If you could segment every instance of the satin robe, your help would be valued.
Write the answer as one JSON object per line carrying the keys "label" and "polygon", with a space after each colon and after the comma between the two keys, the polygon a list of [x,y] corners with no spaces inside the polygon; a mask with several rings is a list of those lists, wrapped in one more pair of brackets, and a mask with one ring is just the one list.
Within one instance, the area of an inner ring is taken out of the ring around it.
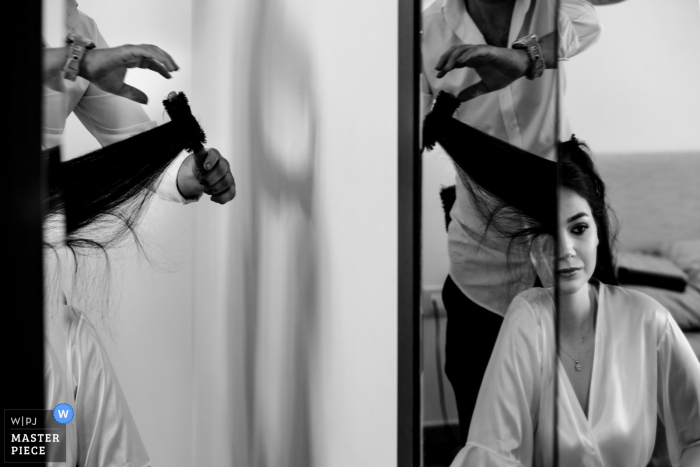
{"label": "satin robe", "polygon": [[66,426],[67,447],[66,463],[49,463],[50,466],[74,467],[105,467],[116,466],[144,467],[152,465],[107,354],[95,330],[84,315],[68,306],[62,306],[58,312],[55,325],[49,333],[45,345],[45,363],[46,409],[52,409],[60,403],[68,403],[74,410],[74,418]]}
{"label": "satin robe", "polygon": [[[553,290],[537,288],[523,292],[514,299],[507,313],[481,387],[467,442],[453,462],[452,467],[478,466],[483,467],[548,466],[577,467],[645,467],[652,456],[658,416],[664,424],[670,457],[675,467],[683,457],[700,456],[700,363],[669,312],[651,298],[638,292],[597,283],[598,287],[598,303],[594,355],[587,417],[579,403],[560,359],[556,355]],[[558,385],[558,462],[554,462],[554,437],[555,377]]]}

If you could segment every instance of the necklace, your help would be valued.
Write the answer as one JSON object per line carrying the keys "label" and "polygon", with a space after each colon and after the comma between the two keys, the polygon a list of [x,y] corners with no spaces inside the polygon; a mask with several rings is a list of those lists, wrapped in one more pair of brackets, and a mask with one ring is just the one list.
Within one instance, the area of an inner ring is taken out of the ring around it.
{"label": "necklace", "polygon": [[[573,357],[560,345],[560,349],[568,356],[573,360],[575,364],[574,367],[576,372],[580,372],[582,369],[582,365],[581,367],[580,361]],[[583,353],[583,348],[582,346],[581,352]]]}
{"label": "necklace", "polygon": [[[574,368],[576,372],[582,371],[582,366],[580,362],[580,358],[578,359],[575,358],[565,350],[561,344],[559,344],[559,348],[570,358],[574,361]],[[597,297],[595,293],[591,289],[589,284],[588,292],[591,298],[592,314],[593,318],[595,315],[595,311],[597,307]],[[581,350],[580,355],[583,355],[584,351],[584,346],[581,346]]]}

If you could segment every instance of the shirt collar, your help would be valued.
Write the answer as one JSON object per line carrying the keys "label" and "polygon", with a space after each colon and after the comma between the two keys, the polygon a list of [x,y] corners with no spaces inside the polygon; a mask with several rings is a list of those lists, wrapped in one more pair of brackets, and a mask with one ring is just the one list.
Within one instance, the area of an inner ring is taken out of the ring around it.
{"label": "shirt collar", "polygon": [[77,11],[78,4],[76,0],[66,0],[66,23],[69,29],[73,29],[77,25],[79,14],[78,9]]}
{"label": "shirt collar", "polygon": [[[464,0],[443,0],[442,8],[442,13],[446,22],[459,38],[466,44],[484,44],[485,40],[482,34],[467,11]],[[511,21],[511,26],[509,34],[509,45],[519,38],[528,11],[531,5],[531,0],[515,0],[515,4]]]}

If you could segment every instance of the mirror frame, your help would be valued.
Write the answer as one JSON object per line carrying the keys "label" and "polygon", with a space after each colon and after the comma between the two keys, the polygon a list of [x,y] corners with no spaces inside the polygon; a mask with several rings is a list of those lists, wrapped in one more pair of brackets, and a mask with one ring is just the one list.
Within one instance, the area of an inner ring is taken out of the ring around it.
{"label": "mirror frame", "polygon": [[421,429],[420,342],[420,312],[419,308],[421,273],[420,257],[421,195],[421,174],[422,167],[420,146],[419,123],[420,102],[419,97],[421,0],[399,0],[398,29],[398,272],[398,306],[397,449],[397,466],[402,467],[420,466],[422,454]]}

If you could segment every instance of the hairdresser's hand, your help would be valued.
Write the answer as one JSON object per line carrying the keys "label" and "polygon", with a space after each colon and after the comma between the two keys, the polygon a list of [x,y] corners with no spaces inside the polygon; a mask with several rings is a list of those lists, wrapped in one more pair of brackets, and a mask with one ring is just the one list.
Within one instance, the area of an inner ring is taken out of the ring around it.
{"label": "hairdresser's hand", "polygon": [[435,68],[438,72],[437,77],[441,78],[453,69],[466,67],[473,68],[481,76],[481,81],[462,90],[458,95],[459,99],[463,102],[473,99],[487,93],[503,89],[518,79],[526,75],[530,66],[530,60],[526,51],[507,48],[495,47],[487,45],[463,45],[452,47],[442,55]]}
{"label": "hairdresser's hand", "polygon": [[149,69],[156,72],[169,79],[171,77],[170,72],[180,69],[170,55],[155,45],[125,45],[120,47],[95,49],[87,51],[79,71],[79,76],[83,77],[102,90],[144,104],[148,103],[148,97],[140,90],[124,83],[124,78],[128,68],[138,68]]}
{"label": "hairdresser's hand", "polygon": [[217,150],[212,148],[187,157],[179,169],[177,177],[177,186],[183,196],[187,198],[199,196],[203,193],[210,195],[213,202],[224,204],[232,200],[236,194],[235,182],[231,172],[229,163]]}

